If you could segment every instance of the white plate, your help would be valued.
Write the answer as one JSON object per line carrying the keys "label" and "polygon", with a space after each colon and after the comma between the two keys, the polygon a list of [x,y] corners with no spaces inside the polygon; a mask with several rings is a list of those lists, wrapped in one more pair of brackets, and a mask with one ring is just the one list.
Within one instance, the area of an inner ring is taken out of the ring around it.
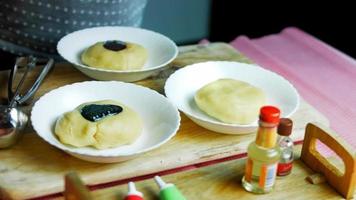
{"label": "white plate", "polygon": [[[118,80],[127,82],[131,82],[143,79],[151,75],[169,64],[178,55],[178,49],[175,43],[165,36],[155,32],[139,28],[129,27],[111,27],[101,27],[89,28],[73,32],[63,37],[57,44],[57,51],[63,58],[74,65],[79,70],[90,77],[99,80]],[[143,68],[139,70],[126,71],[110,70],[101,69],[89,67],[85,65],[81,62],[80,55],[85,49],[99,41],[106,41],[108,40],[118,40],[137,43],[145,47],[148,52],[148,59]]]}
{"label": "white plate", "polygon": [[254,132],[258,125],[257,120],[253,123],[246,125],[230,124],[222,122],[209,116],[198,108],[194,100],[194,96],[197,91],[198,90],[205,85],[220,78],[229,78],[241,80],[249,83],[262,89],[267,94],[267,104],[276,106],[280,108],[283,117],[289,117],[296,111],[299,106],[299,96],[297,90],[287,80],[275,73],[262,68],[258,66],[236,62],[215,61],[198,63],[183,68],[177,71],[169,77],[165,85],[165,95],[177,106],[179,110],[183,112],[191,119],[199,125],[213,131],[222,133],[233,134],[242,134]]}
{"label": "white plate", "polygon": [[[169,102],[167,98],[153,90],[133,84],[114,81],[105,82],[103,81],[88,81],[64,86],[51,91],[40,98],[35,104],[32,110],[31,117],[32,125],[39,136],[49,143],[60,149],[65,151],[74,156],[87,161],[108,163],[126,160],[135,155],[157,148],[172,138],[178,130],[180,123],[180,118],[179,113],[175,106]],[[142,135],[132,144],[110,149],[100,150],[91,147],[77,148],[62,144],[56,137],[53,131],[56,120],[64,113],[72,110],[79,105],[83,103],[93,101],[104,100],[110,99],[119,101],[133,109],[140,115],[143,120],[144,125]]]}

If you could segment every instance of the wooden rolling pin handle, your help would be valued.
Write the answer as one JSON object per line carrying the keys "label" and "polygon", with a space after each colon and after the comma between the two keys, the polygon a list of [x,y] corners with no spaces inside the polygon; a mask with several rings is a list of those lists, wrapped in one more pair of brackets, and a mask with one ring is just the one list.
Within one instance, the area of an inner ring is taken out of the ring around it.
{"label": "wooden rolling pin handle", "polygon": [[66,174],[64,178],[65,180],[65,187],[64,196],[65,200],[92,200],[92,198],[89,191],[80,178],[75,172],[71,172],[67,174]]}

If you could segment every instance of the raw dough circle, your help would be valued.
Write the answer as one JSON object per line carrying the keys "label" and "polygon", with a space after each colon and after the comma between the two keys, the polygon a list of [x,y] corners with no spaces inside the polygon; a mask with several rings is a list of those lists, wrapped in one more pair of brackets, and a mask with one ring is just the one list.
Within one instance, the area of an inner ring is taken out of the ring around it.
{"label": "raw dough circle", "polygon": [[86,65],[91,67],[104,69],[115,70],[134,70],[141,69],[144,65],[147,59],[148,55],[147,50],[142,46],[138,44],[126,42],[126,48],[120,50],[114,51],[116,50],[110,50],[104,47],[105,42],[98,42],[85,50],[81,55],[81,61]]}
{"label": "raw dough circle", "polygon": [[[105,149],[133,143],[141,134],[143,127],[141,119],[137,113],[128,107],[116,101],[108,100],[99,101],[86,103],[80,105],[72,111],[64,114],[57,121],[55,127],[55,133],[56,135],[62,143],[78,147],[92,146],[98,149]],[[117,105],[123,107],[122,112],[115,115],[110,115],[94,122],[88,120],[83,117],[80,110],[85,106],[91,104],[101,105],[106,104]]]}
{"label": "raw dough circle", "polygon": [[237,80],[231,79],[220,79],[206,85],[197,91],[195,95],[195,101],[199,108],[207,114],[223,122],[235,124],[249,124],[257,120],[259,112],[260,107],[264,105],[266,101],[266,96],[262,90],[245,82]]}

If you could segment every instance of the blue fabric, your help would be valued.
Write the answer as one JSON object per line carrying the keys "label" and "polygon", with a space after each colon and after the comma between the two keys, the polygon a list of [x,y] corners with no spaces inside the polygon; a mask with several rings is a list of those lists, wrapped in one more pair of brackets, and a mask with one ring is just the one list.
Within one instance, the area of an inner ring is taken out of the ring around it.
{"label": "blue fabric", "polygon": [[140,26],[142,20],[143,12],[148,0],[0,0],[0,49],[11,53],[20,55],[27,54],[31,54],[41,56],[47,56],[56,55],[56,45],[59,39],[70,32],[90,27],[101,26]]}

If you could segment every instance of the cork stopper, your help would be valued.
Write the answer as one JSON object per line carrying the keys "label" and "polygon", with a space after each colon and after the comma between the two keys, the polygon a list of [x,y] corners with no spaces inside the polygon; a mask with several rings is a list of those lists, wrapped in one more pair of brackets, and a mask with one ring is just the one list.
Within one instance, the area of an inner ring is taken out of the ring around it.
{"label": "cork stopper", "polygon": [[293,125],[293,121],[291,119],[287,118],[281,118],[279,123],[277,132],[278,134],[283,136],[287,136],[291,135]]}

